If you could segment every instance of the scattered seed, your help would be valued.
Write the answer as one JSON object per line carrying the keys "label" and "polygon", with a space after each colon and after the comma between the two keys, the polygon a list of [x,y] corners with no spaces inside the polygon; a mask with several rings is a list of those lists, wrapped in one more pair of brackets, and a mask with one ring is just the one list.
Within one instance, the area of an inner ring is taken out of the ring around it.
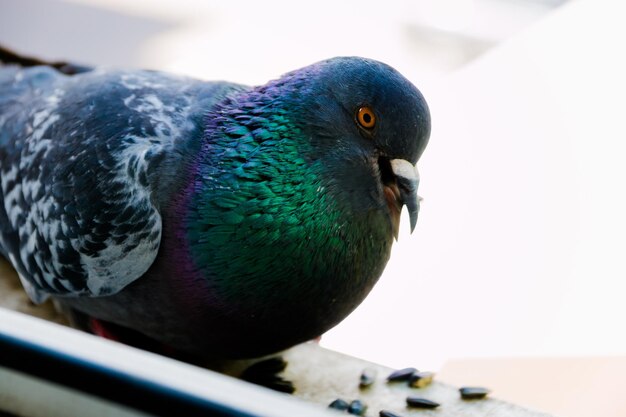
{"label": "scattered seed", "polygon": [[430,372],[418,372],[410,376],[409,382],[409,386],[416,388],[424,388],[432,383],[434,377],[434,373]]}
{"label": "scattered seed", "polygon": [[401,415],[394,413],[390,411],[385,410],[381,410],[379,413],[379,417],[402,417]]}
{"label": "scattered seed", "polygon": [[367,409],[367,405],[365,405],[362,401],[358,400],[355,400],[350,403],[348,410],[348,413],[355,415],[363,416],[365,413]]}
{"label": "scattered seed", "polygon": [[487,389],[482,387],[463,387],[459,389],[462,399],[468,400],[475,399],[484,399],[491,391]]}
{"label": "scattered seed", "polygon": [[413,396],[409,396],[406,400],[408,406],[411,407],[416,408],[433,409],[439,407],[440,405],[439,403],[423,398]]}
{"label": "scattered seed", "polygon": [[344,411],[348,410],[348,409],[350,405],[349,403],[341,399],[337,399],[335,400],[329,404],[328,408],[336,409],[337,410]]}
{"label": "scattered seed", "polygon": [[410,367],[408,368],[401,369],[393,372],[387,377],[387,381],[389,382],[404,381],[408,381],[413,374],[419,372],[416,368]]}
{"label": "scattered seed", "polygon": [[360,388],[366,388],[372,385],[374,382],[376,378],[377,373],[375,369],[371,368],[365,368],[360,377],[360,385],[359,383]]}

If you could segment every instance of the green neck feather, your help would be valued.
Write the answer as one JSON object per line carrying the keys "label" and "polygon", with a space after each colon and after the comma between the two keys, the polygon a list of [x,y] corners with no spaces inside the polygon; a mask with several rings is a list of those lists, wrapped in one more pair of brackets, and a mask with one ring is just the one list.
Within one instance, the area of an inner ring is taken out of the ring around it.
{"label": "green neck feather", "polygon": [[[226,116],[224,111],[215,120],[214,135],[206,139],[198,165],[187,217],[188,237],[195,266],[208,281],[216,299],[238,312],[271,318],[278,308],[284,314],[300,314],[303,320],[318,320],[320,315],[330,316],[323,320],[338,322],[361,302],[378,278],[389,257],[391,239],[385,219],[375,212],[352,212],[322,160],[310,157],[315,154],[303,132],[281,111],[274,109],[266,115],[253,111]],[[328,314],[330,308],[336,314]],[[328,327],[329,323],[319,324]]]}

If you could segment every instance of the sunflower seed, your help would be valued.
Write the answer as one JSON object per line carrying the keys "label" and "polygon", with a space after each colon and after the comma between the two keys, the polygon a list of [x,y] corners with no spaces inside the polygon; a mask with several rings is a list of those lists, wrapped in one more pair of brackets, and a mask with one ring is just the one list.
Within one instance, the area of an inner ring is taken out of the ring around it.
{"label": "sunflower seed", "polygon": [[348,413],[355,415],[363,416],[365,413],[367,409],[367,405],[365,405],[362,401],[358,400],[355,400],[350,403],[348,410]]}
{"label": "sunflower seed", "polygon": [[360,382],[359,384],[360,388],[366,388],[372,385],[374,382],[376,378],[377,373],[375,369],[369,368],[365,368],[367,369],[364,369],[360,377]]}
{"label": "sunflower seed", "polygon": [[402,417],[401,415],[394,413],[390,411],[384,410],[380,410],[379,415],[379,417]]}
{"label": "sunflower seed", "polygon": [[409,396],[406,400],[407,404],[409,407],[418,408],[433,409],[439,407],[440,405],[439,403],[423,398],[413,396]]}
{"label": "sunflower seed", "polygon": [[410,376],[409,382],[409,386],[416,388],[424,388],[432,383],[434,377],[434,373],[430,372],[418,372]]}
{"label": "sunflower seed", "polygon": [[404,381],[408,381],[413,374],[419,372],[416,368],[410,367],[408,368],[401,369],[393,372],[387,377],[387,381],[389,382]]}
{"label": "sunflower seed", "polygon": [[463,387],[459,389],[462,399],[468,400],[475,399],[483,399],[489,394],[490,390],[482,387]]}
{"label": "sunflower seed", "polygon": [[345,401],[341,399],[337,399],[335,400],[329,404],[328,408],[336,409],[337,410],[344,411],[348,410],[348,409],[350,405]]}

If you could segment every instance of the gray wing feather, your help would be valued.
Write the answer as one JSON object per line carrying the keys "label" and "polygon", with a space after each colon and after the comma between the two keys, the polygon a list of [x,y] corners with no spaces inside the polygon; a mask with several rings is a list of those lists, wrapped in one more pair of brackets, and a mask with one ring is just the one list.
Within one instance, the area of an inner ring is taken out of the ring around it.
{"label": "gray wing feather", "polygon": [[157,256],[161,237],[162,221],[157,202],[162,196],[154,195],[161,177],[172,173],[163,172],[163,160],[180,157],[177,149],[187,139],[200,136],[202,114],[206,107],[235,86],[206,83],[147,71],[95,72],[68,77],[46,67],[35,67],[27,69],[0,69],[0,195],[0,251],[12,262],[31,298],[39,303],[49,295],[66,296],[102,296],[116,293],[146,272]]}

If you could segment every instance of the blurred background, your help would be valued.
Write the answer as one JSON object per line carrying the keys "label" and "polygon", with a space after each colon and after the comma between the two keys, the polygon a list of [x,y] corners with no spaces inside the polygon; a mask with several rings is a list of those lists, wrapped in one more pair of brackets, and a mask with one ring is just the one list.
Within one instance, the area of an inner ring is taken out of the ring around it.
{"label": "blurred background", "polygon": [[387,269],[369,298],[350,317],[322,338],[323,346],[394,367],[414,366],[435,370],[453,358],[532,356],[601,356],[626,354],[624,323],[626,315],[626,163],[624,55],[624,12],[619,2],[604,0],[400,0],[339,2],[159,0],[0,0],[0,43],[29,55],[107,66],[144,67],[207,78],[259,85],[288,71],[328,57],[340,55],[358,55],[378,59],[395,67],[421,89],[431,107],[433,123],[431,141],[420,162],[422,209],[415,234],[409,235],[407,218]]}

